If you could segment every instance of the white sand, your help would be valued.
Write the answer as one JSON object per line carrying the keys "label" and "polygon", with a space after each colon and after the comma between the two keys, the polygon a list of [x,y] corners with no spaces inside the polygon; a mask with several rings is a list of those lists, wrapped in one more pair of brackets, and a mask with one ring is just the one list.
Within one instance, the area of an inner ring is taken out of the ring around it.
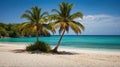
{"label": "white sand", "polygon": [[26,52],[20,52],[18,51],[25,48],[25,45],[6,44],[0,43],[0,67],[120,67],[120,52],[114,52],[116,51],[109,52],[111,51],[100,51],[86,50],[70,49],[61,48],[58,50],[62,51],[66,51],[65,54],[59,54],[61,55],[55,54],[42,54],[44,53],[40,54],[33,54]]}

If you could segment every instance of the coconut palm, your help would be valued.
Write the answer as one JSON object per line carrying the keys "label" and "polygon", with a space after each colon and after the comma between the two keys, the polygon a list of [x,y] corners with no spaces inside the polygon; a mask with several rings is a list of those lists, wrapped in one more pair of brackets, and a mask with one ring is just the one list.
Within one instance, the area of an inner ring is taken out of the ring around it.
{"label": "coconut palm", "polygon": [[54,12],[56,12],[56,14],[51,15],[51,18],[56,22],[54,22],[52,27],[54,28],[52,29],[59,28],[59,34],[61,34],[62,32],[62,34],[56,46],[53,50],[53,52],[57,52],[57,50],[59,46],[63,36],[65,32],[69,32],[69,28],[71,28],[76,34],[81,33],[82,30],[84,30],[84,26],[79,22],[75,21],[76,18],[83,18],[83,14],[81,12],[77,12],[72,14],[70,13],[72,9],[73,6],[74,5],[67,2],[62,2],[59,6],[59,10],[55,9],[51,10]]}
{"label": "coconut palm", "polygon": [[47,29],[51,29],[50,28],[49,24],[47,24],[47,17],[48,13],[47,12],[43,12],[43,14],[41,11],[42,9],[36,6],[34,7],[32,7],[31,10],[26,10],[25,13],[20,17],[22,18],[26,18],[30,21],[25,23],[24,23],[20,25],[21,28],[20,29],[24,32],[28,32],[26,33],[30,34],[34,32],[36,33],[36,43],[39,41],[38,38],[40,32],[44,33],[45,34],[49,33]]}

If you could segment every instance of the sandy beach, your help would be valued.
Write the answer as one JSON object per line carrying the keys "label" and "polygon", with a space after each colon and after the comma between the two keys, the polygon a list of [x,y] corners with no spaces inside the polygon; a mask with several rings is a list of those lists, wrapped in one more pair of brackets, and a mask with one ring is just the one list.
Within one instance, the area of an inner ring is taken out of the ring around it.
{"label": "sandy beach", "polygon": [[53,54],[37,53],[31,53],[23,51],[26,45],[14,44],[10,44],[0,43],[0,67],[120,67],[120,52],[110,51],[96,51],[90,50],[74,49],[70,49],[60,48],[59,51],[61,51],[61,54]]}

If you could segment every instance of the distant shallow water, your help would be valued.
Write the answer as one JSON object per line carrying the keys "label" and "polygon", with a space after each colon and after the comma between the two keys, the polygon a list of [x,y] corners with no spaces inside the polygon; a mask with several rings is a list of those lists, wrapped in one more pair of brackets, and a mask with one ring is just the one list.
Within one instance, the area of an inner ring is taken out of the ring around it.
{"label": "distant shallow water", "polygon": [[[82,36],[70,35],[65,35],[62,40],[61,45],[63,47],[71,48],[84,49],[91,49],[106,50],[119,50],[120,52],[120,36],[113,36],[115,35],[110,36],[106,35],[108,36],[103,35],[105,36],[101,35],[97,36],[93,35],[95,36],[86,35]],[[32,43],[36,41],[36,38],[34,37],[30,37],[32,38],[2,38],[0,39],[0,43],[19,43],[28,44]],[[39,37],[39,40],[49,43],[51,46],[55,46],[57,43],[60,37],[61,36],[52,36],[50,37]]]}

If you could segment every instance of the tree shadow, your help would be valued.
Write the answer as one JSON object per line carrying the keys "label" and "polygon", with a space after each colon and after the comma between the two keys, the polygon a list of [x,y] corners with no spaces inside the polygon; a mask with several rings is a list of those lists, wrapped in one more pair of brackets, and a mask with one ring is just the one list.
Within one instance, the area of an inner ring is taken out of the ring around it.
{"label": "tree shadow", "polygon": [[[32,51],[27,51],[24,49],[14,49],[16,50],[11,50],[12,52],[17,53],[23,53],[36,54],[43,54],[44,52],[38,50]],[[46,54],[48,54],[47,52]]]}
{"label": "tree shadow", "polygon": [[12,52],[17,53],[23,53],[27,51],[23,49],[14,49],[16,50],[11,50]]}
{"label": "tree shadow", "polygon": [[60,51],[56,53],[52,53],[52,54],[63,55],[78,55],[80,53],[70,52],[64,51]]}
{"label": "tree shadow", "polygon": [[60,55],[78,55],[80,53],[70,52],[64,51],[60,51],[55,53],[51,52],[47,53],[39,51],[40,50],[32,51],[27,51],[24,49],[14,49],[16,50],[11,50],[12,52],[17,53],[25,53],[26,52],[32,54],[47,54]]}

